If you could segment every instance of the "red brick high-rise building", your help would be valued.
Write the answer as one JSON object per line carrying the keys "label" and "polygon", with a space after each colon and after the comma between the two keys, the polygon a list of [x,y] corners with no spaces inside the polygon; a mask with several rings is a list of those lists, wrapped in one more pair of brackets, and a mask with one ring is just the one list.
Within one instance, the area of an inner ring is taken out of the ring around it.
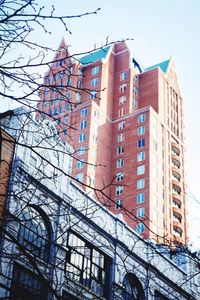
{"label": "red brick high-rise building", "polygon": [[[104,191],[109,197],[106,202],[112,212],[122,214],[125,221],[133,228],[144,237],[155,239],[159,242],[164,243],[173,242],[186,244],[187,238],[187,211],[185,199],[184,149],[182,101],[173,58],[144,70],[139,65],[132,57],[126,43],[122,42],[109,46],[88,54],[78,60],[70,58],[67,54],[67,47],[63,40],[49,72],[45,77],[45,88],[41,94],[41,100],[38,106],[44,117],[52,116],[57,122],[61,138],[71,144],[75,150],[72,173],[74,177],[88,185]],[[100,201],[105,201],[105,197],[100,192],[98,196]]]}

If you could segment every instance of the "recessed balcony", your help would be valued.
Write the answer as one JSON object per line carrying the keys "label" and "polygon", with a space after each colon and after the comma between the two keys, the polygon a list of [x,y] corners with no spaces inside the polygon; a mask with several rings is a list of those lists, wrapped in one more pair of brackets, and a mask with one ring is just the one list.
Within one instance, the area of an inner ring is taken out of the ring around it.
{"label": "recessed balcony", "polygon": [[182,212],[181,208],[174,206],[172,208],[173,213],[179,216],[181,216],[182,219]]}
{"label": "recessed balcony", "polygon": [[173,190],[177,192],[179,195],[181,193],[181,189],[182,189],[181,183],[177,180],[172,180],[172,186]]}
{"label": "recessed balcony", "polygon": [[172,166],[172,174],[179,182],[181,178],[181,175],[178,168]]}
{"label": "recessed balcony", "polygon": [[173,154],[172,155],[172,162],[174,167],[180,168],[180,164],[181,165],[179,157]]}
{"label": "recessed balcony", "polygon": [[180,145],[176,143],[171,143],[172,149],[172,151],[174,154],[179,156],[180,154]]}

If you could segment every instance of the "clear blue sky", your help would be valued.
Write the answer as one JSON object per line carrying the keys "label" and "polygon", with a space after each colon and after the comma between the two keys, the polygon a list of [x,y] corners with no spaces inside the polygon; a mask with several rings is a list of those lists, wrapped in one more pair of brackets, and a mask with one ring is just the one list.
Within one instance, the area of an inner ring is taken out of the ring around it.
{"label": "clear blue sky", "polygon": [[[104,44],[107,36],[109,36],[109,40],[113,41],[125,38],[134,38],[134,40],[128,43],[133,55],[146,67],[167,59],[173,54],[174,55],[182,94],[184,100],[185,122],[187,169],[186,171],[187,175],[188,189],[199,202],[199,204],[189,196],[190,206],[189,205],[190,217],[194,219],[191,228],[196,241],[199,234],[199,249],[200,247],[200,234],[198,230],[200,226],[200,185],[199,181],[200,161],[199,157],[200,153],[200,139],[199,135],[200,123],[199,109],[200,95],[200,74],[200,0],[194,0],[129,0],[120,1],[116,0],[79,0],[67,1],[57,0],[55,3],[58,13],[70,15],[92,11],[101,8],[97,15],[92,15],[82,18],[69,20],[68,26],[72,34],[66,34],[61,26],[56,27],[49,23],[52,35],[44,37],[36,31],[32,38],[38,41],[40,38],[50,46],[57,48],[63,35],[72,47],[71,52],[79,52],[86,51],[93,48],[94,44],[100,46]],[[44,0],[41,5],[51,4],[52,0]]]}

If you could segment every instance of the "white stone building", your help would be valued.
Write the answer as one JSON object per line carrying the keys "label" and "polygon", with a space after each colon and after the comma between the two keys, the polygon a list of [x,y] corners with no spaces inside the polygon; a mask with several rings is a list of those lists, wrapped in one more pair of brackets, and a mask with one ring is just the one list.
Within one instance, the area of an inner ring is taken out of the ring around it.
{"label": "white stone building", "polygon": [[200,299],[200,277],[199,260],[196,254],[192,254],[182,247],[173,251],[144,240],[124,223],[120,216],[116,217],[82,190],[78,183],[74,182],[70,177],[71,159],[73,149],[59,141],[53,124],[48,121],[41,123],[35,123],[32,118],[30,112],[22,107],[11,112],[5,118],[1,118],[1,124],[16,140],[15,152],[10,180],[10,187],[7,202],[7,208],[4,223],[4,228],[0,246],[0,299],[30,300],[63,299],[71,300],[94,299],[123,300],[135,299],[139,300],[192,299]]}

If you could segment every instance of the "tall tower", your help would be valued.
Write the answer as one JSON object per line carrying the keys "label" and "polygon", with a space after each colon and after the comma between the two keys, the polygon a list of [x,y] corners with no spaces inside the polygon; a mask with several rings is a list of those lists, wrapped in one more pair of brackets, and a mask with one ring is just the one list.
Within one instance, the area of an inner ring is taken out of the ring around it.
{"label": "tall tower", "polygon": [[186,243],[187,237],[186,207],[185,200],[184,149],[182,100],[178,84],[173,57],[169,60],[142,71],[137,62],[132,58],[126,43],[122,42],[109,46],[88,54],[78,60],[68,57],[67,46],[63,40],[49,72],[44,79],[44,88],[41,93],[41,100],[38,107],[42,114],[37,117],[52,117],[57,123],[57,128],[62,140],[69,142],[75,149],[72,174],[76,179],[86,185],[86,190],[91,191],[90,187],[97,189],[95,196],[114,213],[121,213],[125,221],[134,229],[145,238],[152,238],[161,243]]}

